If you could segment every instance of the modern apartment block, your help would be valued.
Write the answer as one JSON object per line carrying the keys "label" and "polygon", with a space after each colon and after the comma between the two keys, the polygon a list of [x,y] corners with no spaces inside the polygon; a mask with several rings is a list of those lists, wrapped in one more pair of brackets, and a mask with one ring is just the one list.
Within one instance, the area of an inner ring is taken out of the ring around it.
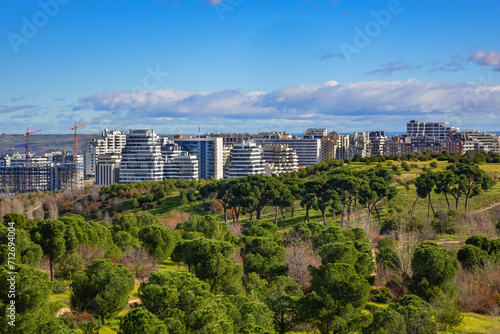
{"label": "modern apartment block", "polygon": [[371,131],[373,132],[369,132],[369,140],[371,144],[371,156],[383,155],[384,146],[387,139],[387,137],[385,133],[385,131]]}
{"label": "modern apartment block", "polygon": [[131,130],[127,136],[126,144],[122,151],[122,159],[120,165],[119,179],[121,183],[133,183],[153,181],[159,181],[163,180],[163,176],[164,160],[161,153],[161,145],[159,136],[152,130],[140,129],[142,130]]}
{"label": "modern apartment block", "polygon": [[463,133],[467,138],[468,143],[469,141],[470,147],[475,151],[492,151],[496,153],[500,153],[500,136],[493,134],[484,132],[474,131],[463,131]]}
{"label": "modern apartment block", "polygon": [[419,138],[423,137],[434,138],[440,140],[446,140],[451,132],[460,130],[458,128],[452,127],[446,122],[434,123],[436,122],[419,122],[415,120],[411,120],[407,125],[407,135],[411,138]]}
{"label": "modern apartment block", "polygon": [[270,176],[274,174],[278,174],[296,171],[298,167],[298,157],[295,151],[291,148],[286,145],[274,144],[276,145],[269,144],[263,145],[263,156],[265,163],[265,169],[266,175]]}
{"label": "modern apartment block", "polygon": [[198,161],[199,174],[198,179],[203,179],[207,180],[212,177],[216,179],[223,179],[223,138],[174,138],[173,142],[177,144],[181,150],[197,157]]}
{"label": "modern apartment block", "polygon": [[90,177],[95,176],[96,172],[96,167],[98,160],[99,155],[109,154],[107,153],[121,154],[122,149],[126,146],[126,135],[118,130],[111,130],[105,129],[98,138],[94,138],[86,147],[84,153],[85,172],[85,176]]}
{"label": "modern apartment block", "polygon": [[183,151],[177,144],[172,141],[165,141],[161,148],[162,154],[165,160],[164,171],[164,178],[175,179],[181,179],[189,181],[192,180],[198,180],[199,176],[199,163],[196,155]]}
{"label": "modern apartment block", "polygon": [[320,139],[327,136],[327,129],[325,128],[310,128],[303,132],[303,139]]}
{"label": "modern apartment block", "polygon": [[244,177],[252,175],[265,174],[265,163],[259,146],[252,140],[242,140],[235,144],[234,143],[230,156],[230,160],[224,178],[235,178]]}
{"label": "modern apartment block", "polygon": [[310,166],[316,164],[320,162],[320,158],[321,140],[319,139],[256,139],[256,143],[263,146],[267,144],[286,145],[295,151],[298,157],[298,163],[299,167],[305,167]]}
{"label": "modern apartment block", "polygon": [[121,160],[121,155],[116,153],[108,153],[100,155],[99,154],[96,170],[95,184],[101,186],[105,186],[120,182],[119,181],[119,171]]}
{"label": "modern apartment block", "polygon": [[384,147],[384,155],[398,155],[415,153],[416,152],[422,154],[429,150],[438,154],[446,151],[449,153],[457,153],[461,154],[463,151],[463,141],[451,138],[446,140],[439,140],[435,138],[424,137],[418,138],[411,138],[400,136],[396,136],[387,141]]}
{"label": "modern apartment block", "polygon": [[81,176],[78,172],[77,167],[74,163],[52,163],[45,162],[41,163],[34,163],[12,164],[8,166],[0,166],[0,195],[3,197],[10,197],[18,194],[35,192],[40,191],[69,190],[82,188]]}

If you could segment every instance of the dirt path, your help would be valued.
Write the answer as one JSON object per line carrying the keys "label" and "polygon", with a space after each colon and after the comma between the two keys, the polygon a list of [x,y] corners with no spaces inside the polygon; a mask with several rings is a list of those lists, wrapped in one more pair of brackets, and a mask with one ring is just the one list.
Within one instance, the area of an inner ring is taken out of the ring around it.
{"label": "dirt path", "polygon": [[486,206],[474,211],[471,212],[473,213],[478,213],[482,212],[487,211],[496,207],[500,205],[500,201],[496,201],[492,203],[491,203],[487,206]]}
{"label": "dirt path", "polygon": [[[62,308],[56,313],[55,317],[59,317],[66,314],[71,313],[71,309],[69,308]],[[128,307],[130,308],[131,305],[135,303],[140,304],[142,304],[142,301],[139,299],[133,299],[128,301]]]}

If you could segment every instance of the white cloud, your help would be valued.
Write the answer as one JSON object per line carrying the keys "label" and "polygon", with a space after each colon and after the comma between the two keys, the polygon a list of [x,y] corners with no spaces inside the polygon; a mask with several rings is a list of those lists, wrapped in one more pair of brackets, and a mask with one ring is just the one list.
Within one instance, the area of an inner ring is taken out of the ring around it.
{"label": "white cloud", "polygon": [[485,66],[495,66],[495,71],[500,71],[500,52],[494,51],[483,51],[480,49],[477,53],[469,57],[469,61],[474,61],[479,64]]}
{"label": "white cloud", "polygon": [[215,92],[210,91],[194,92],[167,90],[124,92],[125,91],[108,91],[99,93],[80,99],[77,110],[93,110],[103,113],[101,119],[109,119],[124,126],[139,124],[150,124],[154,126],[160,120],[171,123],[174,128],[176,120],[186,126],[185,120],[191,120],[195,123],[212,122],[214,116],[221,122],[229,124],[231,119],[239,122],[241,128],[245,127],[251,132],[254,124],[260,122],[270,124],[285,124],[301,120],[308,121],[319,127],[326,122],[334,122],[345,117],[357,117],[358,121],[368,124],[383,119],[402,119],[419,118],[425,120],[430,118],[443,120],[454,119],[457,125],[468,124],[478,124],[480,118],[487,123],[488,115],[497,113],[500,102],[500,86],[492,84],[467,83],[428,82],[410,80],[406,81],[378,81],[341,84],[333,80],[319,85],[307,85],[284,87],[272,92],[245,92],[234,90]]}

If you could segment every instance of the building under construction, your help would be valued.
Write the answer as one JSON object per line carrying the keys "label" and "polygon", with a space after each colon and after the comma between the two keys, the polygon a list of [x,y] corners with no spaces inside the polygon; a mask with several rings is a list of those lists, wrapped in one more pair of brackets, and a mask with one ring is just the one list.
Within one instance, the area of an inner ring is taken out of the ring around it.
{"label": "building under construction", "polygon": [[82,170],[76,163],[22,163],[24,164],[4,165],[0,165],[0,196],[5,197],[13,196],[18,194],[42,191],[65,190],[78,189],[82,187]]}

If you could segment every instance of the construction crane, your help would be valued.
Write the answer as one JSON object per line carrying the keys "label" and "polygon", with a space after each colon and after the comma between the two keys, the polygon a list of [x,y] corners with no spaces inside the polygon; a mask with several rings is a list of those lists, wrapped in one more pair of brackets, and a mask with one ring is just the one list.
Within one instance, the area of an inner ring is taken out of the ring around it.
{"label": "construction crane", "polygon": [[198,137],[199,138],[201,138],[201,129],[205,128],[203,127],[205,126],[201,126],[197,128],[198,130],[198,134],[199,132]]}
{"label": "construction crane", "polygon": [[73,128],[70,129],[73,130],[74,130],[74,161],[76,165],[78,160],[77,155],[77,129],[82,127],[86,125],[85,124],[79,125],[77,127],[77,124],[75,120],[75,124]]}
{"label": "construction crane", "polygon": [[37,133],[42,131],[43,130],[39,130],[30,132],[29,129],[30,128],[27,128],[27,132],[22,134],[22,135],[27,137],[26,150],[26,162],[28,165],[29,161],[29,135],[32,134]]}

